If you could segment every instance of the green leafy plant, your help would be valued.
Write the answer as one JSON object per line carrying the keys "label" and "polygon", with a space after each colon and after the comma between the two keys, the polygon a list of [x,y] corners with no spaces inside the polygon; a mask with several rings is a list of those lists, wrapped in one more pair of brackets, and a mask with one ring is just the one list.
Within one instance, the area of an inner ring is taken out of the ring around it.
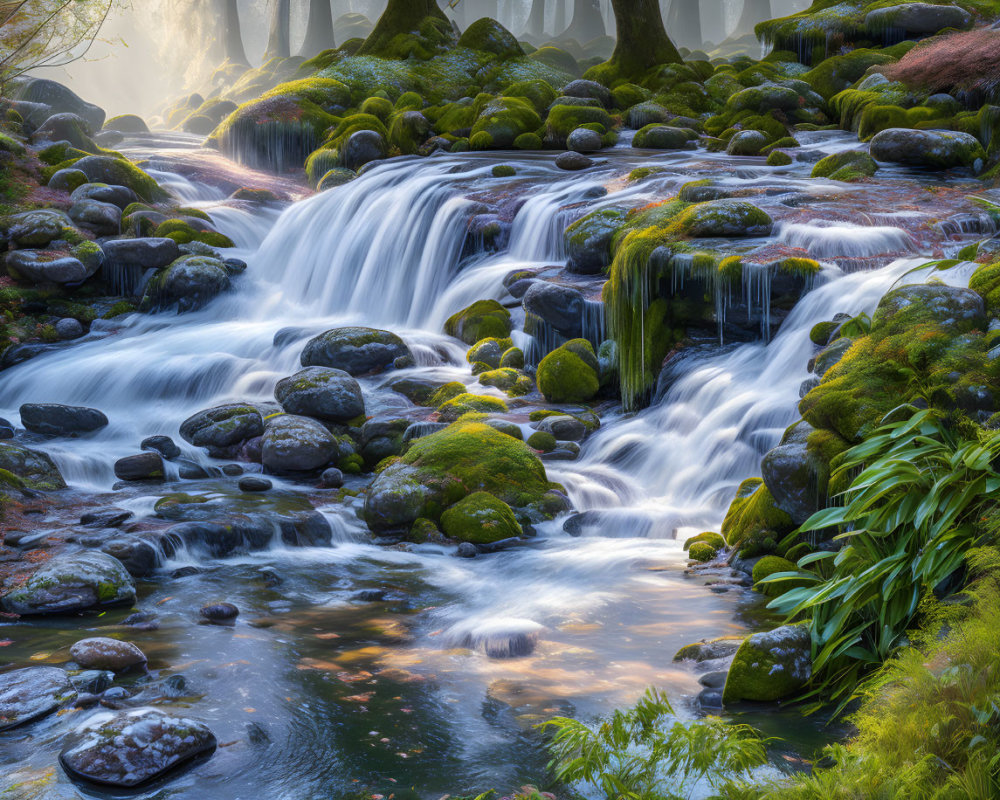
{"label": "green leafy plant", "polygon": [[666,695],[650,688],[633,708],[617,710],[594,726],[568,718],[555,718],[543,724],[541,729],[554,734],[548,748],[553,756],[549,766],[558,780],[565,782],[581,781],[594,785],[609,800],[671,800],[690,797],[697,787],[707,784],[719,792],[748,777],[753,768],[765,763],[766,743],[749,726],[729,724],[717,718],[688,722],[678,721]]}
{"label": "green leafy plant", "polygon": [[800,529],[801,533],[841,530],[834,538],[844,545],[840,550],[814,552],[798,560],[798,571],[773,574],[762,583],[775,583],[795,579],[807,585],[785,591],[768,605],[794,619],[809,618],[813,654],[813,690],[808,694],[847,703],[865,671],[884,662],[903,642],[923,597],[961,568],[966,554],[979,537],[975,524],[990,496],[1000,488],[1000,476],[992,465],[1000,452],[1000,435],[985,433],[972,441],[952,431],[938,411],[901,405],[911,413],[905,420],[885,423],[872,436],[846,453],[835,474],[861,470],[841,497],[845,504],[815,513]]}

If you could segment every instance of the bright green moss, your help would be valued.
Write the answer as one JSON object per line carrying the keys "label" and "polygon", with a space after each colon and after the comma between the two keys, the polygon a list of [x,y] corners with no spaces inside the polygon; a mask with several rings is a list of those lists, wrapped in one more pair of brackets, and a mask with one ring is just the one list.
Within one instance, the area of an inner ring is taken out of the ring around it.
{"label": "bright green moss", "polygon": [[536,431],[527,438],[527,444],[533,449],[545,453],[555,450],[557,446],[557,441],[554,435],[545,431]]}
{"label": "bright green moss", "polygon": [[684,550],[689,550],[691,546],[697,543],[703,543],[707,544],[717,551],[727,546],[725,540],[719,533],[711,532],[703,532],[685,540],[683,547]]}
{"label": "bright green moss", "polygon": [[513,177],[516,173],[516,169],[511,165],[495,165],[492,169],[492,174],[494,177],[501,178]]}
{"label": "bright green moss", "polygon": [[380,97],[370,97],[364,101],[359,110],[361,113],[376,117],[383,123],[387,123],[394,110],[393,103],[387,99]]}
{"label": "bright green moss", "polygon": [[873,176],[878,169],[878,165],[868,153],[859,151],[843,151],[826,157],[817,162],[813,169],[811,176],[815,178],[828,178],[841,181],[851,182]]}
{"label": "bright green moss", "polygon": [[549,83],[543,80],[527,80],[514,82],[505,88],[504,92],[505,96],[523,98],[531,102],[535,109],[539,114],[543,113],[557,97],[557,93]]}
{"label": "bright green moss", "polygon": [[768,154],[766,162],[768,166],[785,166],[790,165],[793,161],[792,157],[786,153],[780,150],[774,150]]}
{"label": "bright green moss", "polygon": [[184,220],[176,219],[163,221],[156,229],[153,235],[157,237],[171,238],[180,244],[184,244],[194,241],[200,242],[215,247],[231,248],[235,246],[233,242],[223,234],[213,231],[201,231],[197,230]]}
{"label": "bright green moss", "polygon": [[340,168],[340,156],[338,150],[324,147],[316,150],[310,154],[305,163],[306,178],[313,187],[317,187],[325,175],[334,169]]}
{"label": "bright green moss", "polygon": [[539,363],[537,373],[538,388],[549,402],[585,402],[596,396],[600,387],[597,365],[597,360],[590,343],[585,340],[573,340],[573,342],[565,344],[550,353]]}
{"label": "bright green moss", "polygon": [[988,312],[995,317],[1000,313],[1000,259],[978,268],[972,276],[969,282],[969,288],[978,293],[982,296]]}
{"label": "bright green moss", "polygon": [[715,556],[717,552],[716,548],[706,542],[694,542],[688,550],[689,558],[695,561],[702,562],[707,562],[712,560]]}
{"label": "bright green moss", "polygon": [[522,529],[509,505],[499,500],[491,494],[483,491],[470,494],[446,510],[441,516],[442,528],[447,536],[458,541],[480,544],[486,544],[522,535]]}
{"label": "bright green moss", "polygon": [[486,149],[477,142],[477,136],[485,133],[491,138],[488,147],[502,149],[513,147],[516,139],[521,135],[534,132],[541,127],[542,122],[533,105],[526,99],[519,97],[496,97],[483,105],[472,127],[472,135],[470,141],[474,149]]}
{"label": "bright green moss", "polygon": [[462,394],[466,393],[466,389],[465,385],[457,381],[453,381],[442,386],[433,393],[427,403],[428,406],[439,408],[447,402]]}
{"label": "bright green moss", "polygon": [[444,403],[439,408],[440,418],[445,421],[454,421],[463,415],[470,412],[489,413],[504,413],[508,410],[505,402],[501,399],[490,396],[472,394],[467,392],[458,395]]}
{"label": "bright green moss", "polygon": [[500,339],[509,337],[511,330],[510,312],[495,300],[480,300],[453,315],[446,321],[444,329],[446,334],[459,339],[467,344],[472,345],[486,338],[494,337]]}
{"label": "bright green moss", "polygon": [[615,123],[603,108],[571,105],[555,105],[550,110],[545,122],[547,137],[564,147],[566,139],[573,130],[592,124],[600,125],[599,132],[604,133],[611,129]]}
{"label": "bright green moss", "polygon": [[480,384],[496,388],[502,391],[507,391],[513,388],[518,382],[521,375],[516,369],[510,368],[498,368],[480,374],[478,379]]}
{"label": "bright green moss", "polygon": [[721,534],[730,546],[743,550],[750,540],[754,540],[758,545],[764,540],[775,542],[795,528],[790,516],[777,507],[771,494],[761,479],[753,478],[743,482],[738,489],[736,496],[730,505],[722,525]]}
{"label": "bright green moss", "polygon": [[771,597],[775,597],[793,588],[808,585],[808,581],[804,579],[791,579],[769,584],[759,584],[766,578],[777,573],[786,572],[797,572],[798,568],[795,563],[779,556],[768,555],[761,558],[753,567],[752,578],[754,585],[754,590]]}

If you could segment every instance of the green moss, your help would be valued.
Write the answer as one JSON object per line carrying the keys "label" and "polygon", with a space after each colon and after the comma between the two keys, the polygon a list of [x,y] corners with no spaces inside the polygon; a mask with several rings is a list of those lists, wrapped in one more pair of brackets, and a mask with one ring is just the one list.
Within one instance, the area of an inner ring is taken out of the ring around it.
{"label": "green moss", "polygon": [[517,385],[518,381],[522,376],[516,369],[510,368],[500,368],[487,371],[480,374],[478,379],[480,384],[496,388],[502,391],[508,391]]}
{"label": "green moss", "polygon": [[157,237],[171,238],[180,244],[184,244],[194,241],[200,242],[215,247],[228,248],[236,246],[233,242],[223,234],[213,231],[199,231],[183,220],[177,219],[163,221],[156,229],[153,235]]}
{"label": "green moss", "polygon": [[439,408],[447,402],[467,392],[465,385],[457,381],[454,381],[443,385],[433,393],[427,403],[428,406]]}
{"label": "green moss", "polygon": [[878,166],[874,159],[867,153],[859,151],[843,151],[826,157],[817,162],[813,169],[811,176],[815,178],[828,178],[841,181],[851,182],[872,176],[878,170]]}
{"label": "green moss", "polygon": [[572,131],[578,128],[593,125],[600,126],[596,129],[602,134],[610,130],[614,124],[610,116],[603,108],[572,105],[555,105],[550,110],[545,122],[546,136],[554,142],[561,146],[565,146],[566,139]]}
{"label": "green moss", "polygon": [[305,163],[306,178],[313,187],[317,187],[324,176],[332,170],[340,168],[340,155],[338,150],[324,147],[314,151],[309,155]]}
{"label": "green moss", "polygon": [[862,78],[870,67],[895,62],[893,56],[883,51],[862,48],[843,55],[837,55],[826,59],[801,77],[814,88],[814,90],[828,100]]}
{"label": "green moss", "polygon": [[[470,142],[474,149],[498,148],[503,149],[512,147],[516,139],[521,135],[537,131],[541,126],[542,122],[533,105],[526,99],[519,97],[498,97],[490,100],[482,106],[472,127]],[[487,145],[482,144],[487,140],[480,134],[486,134],[490,137]]]}
{"label": "green moss", "polygon": [[491,413],[504,413],[508,410],[505,402],[498,398],[482,395],[477,395],[465,392],[454,397],[442,404],[439,408],[440,418],[445,421],[454,421],[464,414],[472,412]]}
{"label": "green moss", "polygon": [[506,504],[487,492],[476,492],[467,496],[441,514],[441,524],[446,535],[455,540],[480,544],[486,544],[522,535],[522,530],[511,508]]}
{"label": "green moss", "polygon": [[514,82],[505,88],[504,95],[511,97],[520,97],[530,101],[539,114],[543,113],[557,97],[557,93],[548,82],[541,80],[527,80]]}
{"label": "green moss", "polygon": [[800,690],[808,679],[811,669],[808,631],[800,632],[790,625],[769,632],[756,634],[747,638],[736,652],[728,673],[723,693],[723,703],[732,703],[744,700],[759,702],[771,702],[790,697]]}
{"label": "green moss", "polygon": [[798,568],[795,563],[779,556],[768,555],[761,558],[753,567],[752,578],[754,585],[754,590],[762,593],[770,597],[775,597],[791,589],[810,584],[806,579],[793,579],[769,584],[759,585],[764,579],[777,573],[788,572],[798,572]]}
{"label": "green moss", "polygon": [[24,155],[25,151],[24,145],[20,142],[7,134],[0,133],[0,152],[8,153],[15,156],[20,156]]}
{"label": "green moss", "polygon": [[543,143],[541,137],[534,133],[524,133],[517,137],[514,142],[515,149],[533,151],[542,149]]}
{"label": "green moss", "polygon": [[390,100],[380,97],[368,97],[362,104],[360,108],[360,112],[377,118],[383,123],[387,123],[394,110],[393,104]]}
{"label": "green moss", "polygon": [[548,432],[542,431],[536,431],[527,438],[527,444],[535,450],[545,453],[555,450],[557,446],[557,441],[554,435]]}
{"label": "green moss", "polygon": [[718,533],[712,532],[703,532],[684,540],[683,549],[688,550],[694,543],[705,543],[712,547],[716,551],[726,547],[725,539]]}
{"label": "green moss", "polygon": [[711,544],[702,541],[693,543],[689,549],[688,547],[689,558],[695,561],[702,562],[706,562],[710,561],[715,557],[717,550]]}
{"label": "green moss", "polygon": [[509,337],[511,330],[510,312],[495,300],[480,300],[451,316],[445,323],[444,330],[447,335],[460,339],[467,344],[472,345],[486,338],[494,337],[500,339]]}
{"label": "green moss", "polygon": [[590,343],[586,340],[578,339],[565,344],[548,354],[538,365],[537,380],[539,389],[549,402],[585,402],[596,396],[600,387],[596,356]]}
{"label": "green moss", "polygon": [[766,162],[768,166],[786,166],[794,162],[790,155],[780,150],[775,150],[768,154]]}
{"label": "green moss", "polygon": [[827,321],[818,323],[811,328],[809,336],[811,343],[821,346],[825,346],[830,342],[830,338],[834,331],[839,327],[839,323],[831,321]]}
{"label": "green moss", "polygon": [[1000,311],[1000,260],[979,267],[971,277],[969,283],[969,288],[981,295],[983,299],[989,314],[996,316]]}
{"label": "green moss", "polygon": [[500,367],[505,368],[512,368],[518,370],[524,368],[524,355],[520,348],[514,347],[510,347],[501,355]]}
{"label": "green moss", "polygon": [[513,177],[516,173],[516,169],[510,165],[495,165],[492,169],[492,174],[494,177],[501,178]]}
{"label": "green moss", "polygon": [[729,546],[745,550],[750,543],[760,548],[769,540],[774,543],[795,528],[790,516],[777,507],[772,496],[762,480],[754,478],[743,482],[738,489],[736,496],[730,505],[721,528],[721,533]]}

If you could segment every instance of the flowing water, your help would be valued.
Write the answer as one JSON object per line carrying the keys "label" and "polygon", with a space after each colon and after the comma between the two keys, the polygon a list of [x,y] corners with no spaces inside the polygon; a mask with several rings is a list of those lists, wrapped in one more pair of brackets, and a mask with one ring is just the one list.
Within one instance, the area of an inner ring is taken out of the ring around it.
{"label": "flowing water", "polygon": [[[139,643],[150,659],[150,675],[127,680],[133,700],[184,709],[209,723],[222,745],[213,758],[139,797],[331,799],[366,787],[382,794],[432,798],[452,792],[514,787],[540,774],[544,765],[532,724],[556,712],[589,718],[635,699],[648,684],[666,687],[683,715],[693,715],[698,675],[670,659],[680,646],[701,638],[741,632],[768,621],[758,602],[743,591],[709,591],[703,578],[686,574],[681,542],[686,535],[717,528],[739,481],[758,474],[760,458],[796,418],[796,405],[812,349],[809,327],[838,313],[867,313],[896,281],[926,278],[909,270],[920,258],[953,252],[970,240],[968,184],[941,183],[933,207],[924,205],[924,186],[890,169],[862,188],[808,180],[809,163],[777,171],[752,158],[736,162],[701,152],[653,155],[620,148],[585,176],[561,173],[547,156],[515,156],[516,178],[494,179],[495,154],[390,161],[348,185],[295,203],[282,212],[224,201],[239,171],[177,138],[131,143],[178,196],[207,210],[250,266],[233,291],[195,314],[136,316],[97,327],[86,339],[6,371],[0,377],[0,415],[15,419],[23,402],[60,402],[101,408],[112,424],[88,438],[44,442],[78,497],[125,506],[144,519],[162,494],[180,490],[233,498],[236,479],[223,477],[113,490],[112,463],[152,434],[176,435],[180,422],[196,411],[232,400],[270,401],[276,381],[295,371],[303,343],[315,333],[349,323],[391,328],[408,340],[418,365],[394,375],[474,382],[461,345],[440,334],[445,318],[474,300],[493,296],[515,306],[501,283],[510,271],[528,268],[555,276],[566,259],[561,234],[568,221],[603,205],[639,207],[672,195],[686,181],[707,176],[747,191],[779,221],[773,239],[727,246],[796,248],[825,262],[824,273],[770,341],[700,344],[674,368],[652,407],[630,417],[610,408],[576,461],[548,461],[549,478],[565,485],[580,516],[572,537],[557,519],[522,548],[465,561],[432,544],[402,549],[375,545],[357,516],[357,500],[278,478],[277,490],[306,494],[332,524],[335,542],[324,549],[284,547],[215,561],[182,550],[140,586],[139,607],[156,615],[157,630],[117,628],[125,613],[0,625],[10,663],[66,663],[69,645],[87,631],[118,631]],[[110,797],[109,792],[72,785],[54,765],[61,736],[90,712],[77,711],[10,734],[0,754],[0,788],[43,778],[43,798]],[[362,380],[369,416],[410,416],[414,409],[381,379]],[[198,607],[222,599],[237,604],[242,614],[232,629],[194,624]],[[469,224],[483,214],[495,216],[504,232],[499,250],[482,251]],[[827,734],[801,724],[779,749],[810,755]],[[75,520],[72,506],[39,520],[40,531],[59,530]],[[816,134],[808,146],[829,152],[849,145],[848,136]],[[631,168],[654,165],[663,171],[637,185],[624,180]],[[524,642],[537,643],[528,657],[494,658]],[[594,279],[571,279],[593,297],[600,287]],[[212,467],[212,460],[192,450],[184,454]],[[943,204],[955,220],[941,225]]]}

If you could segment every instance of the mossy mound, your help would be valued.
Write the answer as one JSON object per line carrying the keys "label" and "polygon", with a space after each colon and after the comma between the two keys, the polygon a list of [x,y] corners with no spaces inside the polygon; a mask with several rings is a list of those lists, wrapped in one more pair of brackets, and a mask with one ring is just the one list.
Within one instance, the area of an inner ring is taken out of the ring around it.
{"label": "mossy mound", "polygon": [[499,500],[488,492],[476,492],[469,495],[445,511],[441,516],[441,526],[447,536],[458,541],[469,542],[476,544],[487,544],[523,535],[522,529],[509,505]]}
{"label": "mossy mound", "polygon": [[505,339],[510,336],[511,328],[510,312],[495,300],[480,300],[453,315],[446,321],[444,329],[446,334],[457,338],[470,345],[487,338]]}
{"label": "mossy mound", "polygon": [[793,588],[809,585],[809,581],[802,579],[791,579],[773,583],[761,584],[763,580],[778,573],[789,572],[798,572],[798,567],[793,561],[777,556],[769,555],[761,558],[753,567],[752,578],[754,585],[754,590],[771,597],[775,597]]}
{"label": "mossy mound", "polygon": [[723,694],[723,703],[729,703],[742,701],[771,702],[791,697],[803,687],[811,676],[811,639],[808,629],[803,626],[781,626],[769,632],[754,634],[747,638],[737,651],[729,670]]}
{"label": "mossy mound", "polygon": [[517,40],[512,34],[497,21],[485,16],[469,25],[458,40],[458,46],[494,54],[503,60],[524,56],[524,52]]}
{"label": "mossy mound", "polygon": [[172,239],[179,244],[185,244],[195,241],[214,247],[223,248],[230,248],[236,246],[230,238],[216,231],[195,229],[190,222],[179,219],[172,219],[162,222],[156,229],[152,236]]}
{"label": "mossy mound", "polygon": [[689,558],[694,561],[703,562],[711,561],[717,553],[717,549],[710,544],[702,541],[693,543],[688,550]]}
{"label": "mossy mound", "polygon": [[779,540],[796,528],[789,515],[777,507],[766,485],[758,477],[745,480],[739,487],[736,496],[730,505],[721,528],[721,533],[728,545],[738,549],[743,557],[775,553]]}
{"label": "mossy mound", "polygon": [[713,532],[703,532],[685,540],[683,547],[686,550],[696,543],[705,543],[717,550],[721,549],[726,546],[726,542],[724,538],[721,534]]}
{"label": "mossy mound", "polygon": [[542,125],[541,119],[530,101],[520,97],[498,97],[490,100],[482,106],[472,127],[470,143],[475,150],[511,148],[520,135],[537,131]]}
{"label": "mossy mound", "polygon": [[596,396],[600,388],[598,360],[589,341],[582,339],[576,339],[562,345],[544,357],[538,366],[537,379],[539,389],[549,402],[586,402]]}
{"label": "mossy mound", "polygon": [[812,178],[827,178],[840,181],[851,182],[873,176],[878,169],[878,165],[872,157],[867,153],[859,151],[843,151],[826,157],[817,162],[811,174]]}
{"label": "mossy mound", "polygon": [[607,111],[600,107],[580,105],[560,105],[552,106],[545,121],[545,139],[551,146],[565,147],[567,137],[575,130],[582,127],[590,128],[603,135],[607,133],[614,127],[614,123]]}
{"label": "mossy mound", "polygon": [[454,421],[463,415],[469,413],[505,413],[508,409],[503,400],[490,396],[480,395],[464,392],[443,403],[439,408],[440,418],[444,421]]}

